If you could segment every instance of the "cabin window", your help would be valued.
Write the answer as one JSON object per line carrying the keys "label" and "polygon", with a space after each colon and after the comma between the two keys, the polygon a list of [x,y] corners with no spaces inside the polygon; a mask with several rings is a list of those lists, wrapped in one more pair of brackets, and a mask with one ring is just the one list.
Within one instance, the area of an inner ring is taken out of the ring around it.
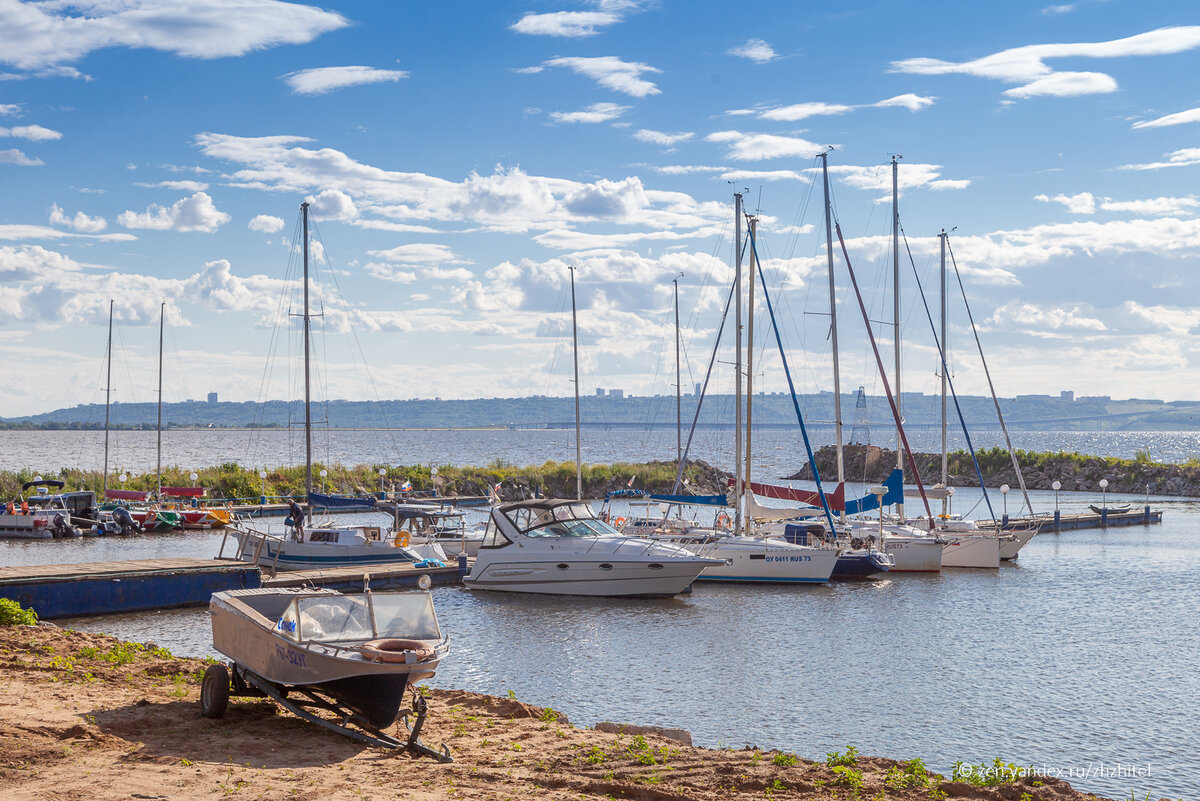
{"label": "cabin window", "polygon": [[371,598],[378,637],[389,637],[425,640],[441,640],[441,635],[431,596],[423,592],[409,593],[374,593]]}
{"label": "cabin window", "polygon": [[488,525],[482,542],[480,547],[487,548],[499,548],[510,544],[510,540],[502,534],[493,517],[489,519]]}
{"label": "cabin window", "polygon": [[[303,640],[333,641],[350,640],[368,640],[376,637],[372,629],[370,612],[364,596],[315,596],[297,599],[296,607],[299,623],[295,638]],[[287,615],[279,621],[282,626]]]}

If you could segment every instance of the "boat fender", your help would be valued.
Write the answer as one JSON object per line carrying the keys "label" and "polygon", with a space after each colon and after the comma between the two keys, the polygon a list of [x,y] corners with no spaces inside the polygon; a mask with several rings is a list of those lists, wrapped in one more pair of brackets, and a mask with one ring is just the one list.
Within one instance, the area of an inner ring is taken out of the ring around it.
{"label": "boat fender", "polygon": [[429,643],[420,640],[404,639],[377,639],[365,643],[359,648],[365,658],[374,661],[400,664],[426,661],[434,656],[435,650]]}

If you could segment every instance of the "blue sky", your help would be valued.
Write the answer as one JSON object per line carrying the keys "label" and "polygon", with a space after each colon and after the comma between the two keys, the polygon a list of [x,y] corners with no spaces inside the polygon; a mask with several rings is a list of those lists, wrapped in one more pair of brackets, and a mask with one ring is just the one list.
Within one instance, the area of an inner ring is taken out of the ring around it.
{"label": "blue sky", "polygon": [[[329,398],[459,398],[570,393],[568,270],[576,267],[584,392],[672,393],[671,282],[678,274],[689,386],[703,371],[732,267],[732,192],[741,190],[760,219],[760,249],[802,392],[829,389],[828,296],[817,154],[828,147],[835,209],[874,320],[890,320],[890,153],[901,153],[901,219],[921,280],[936,288],[937,232],[946,227],[1001,394],[1055,393],[1196,399],[1194,331],[1200,321],[1195,272],[1200,263],[1200,24],[1191,3],[1084,0],[1075,3],[761,2],[753,5],[610,0],[452,3],[372,2],[315,6],[259,0],[0,3],[0,348],[10,379],[0,384],[0,417],[101,400],[109,298],[116,299],[113,398],[125,402],[154,400],[159,304],[167,308],[165,400],[286,398],[296,390],[294,338],[275,333],[295,305],[294,231],[299,202],[311,200],[318,233],[320,391]],[[907,259],[901,279],[906,390],[936,391],[936,360]],[[882,390],[866,352],[864,330],[839,257],[837,271],[843,389]],[[960,301],[951,304],[953,368],[960,392],[986,392]],[[777,366],[764,358],[757,381],[769,391],[783,390]],[[891,332],[876,329],[890,365]]]}

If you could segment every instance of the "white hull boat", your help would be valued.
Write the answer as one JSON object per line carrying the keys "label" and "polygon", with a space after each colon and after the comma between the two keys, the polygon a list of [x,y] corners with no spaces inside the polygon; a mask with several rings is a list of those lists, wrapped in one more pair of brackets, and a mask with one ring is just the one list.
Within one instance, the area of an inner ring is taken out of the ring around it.
{"label": "white hull boat", "polygon": [[1000,543],[1000,556],[1001,560],[1010,561],[1016,559],[1021,549],[1030,542],[1037,533],[1037,529],[1027,529],[1029,530],[1009,531],[1005,531],[1006,539],[1002,539]]}
{"label": "white hull boat", "polygon": [[884,551],[895,559],[895,564],[888,573],[905,572],[939,572],[944,563],[944,551],[945,541],[934,537],[918,535],[903,535],[884,532]]}
{"label": "white hull boat", "polygon": [[973,534],[946,532],[942,535],[947,541],[942,554],[942,567],[977,568],[998,568],[1000,561],[1000,540],[997,536],[977,533]]}
{"label": "white hull boat", "polygon": [[705,567],[722,564],[719,560],[701,557],[680,547],[650,540],[627,538],[595,516],[588,505],[580,500],[538,499],[493,507],[486,533],[470,574],[463,579],[466,586],[473,589],[545,594],[614,597],[669,597],[686,590]]}
{"label": "white hull boat", "polygon": [[286,536],[275,536],[259,530],[236,527],[231,529],[237,542],[235,558],[255,563],[274,570],[300,570],[336,567],[357,567],[434,560],[446,563],[449,557],[437,544],[408,542],[408,537],[397,538],[394,532],[374,526],[330,526],[304,528],[302,541],[295,540],[296,530],[291,528]]}
{"label": "white hull boat", "polygon": [[[208,717],[222,717],[230,695],[267,695],[305,719],[373,744],[400,747],[440,755],[417,744],[415,734],[406,745],[381,732],[397,721],[408,690],[417,700],[414,683],[432,677],[449,648],[441,634],[430,594],[426,592],[346,595],[330,590],[252,589],[215,592],[210,602],[214,648],[232,660],[232,675],[223,663],[206,670],[201,693],[201,712]],[[335,713],[335,719],[315,714],[314,709]]]}
{"label": "white hull boat", "polygon": [[839,558],[836,549],[794,544],[777,537],[749,536],[733,536],[717,530],[694,529],[686,535],[670,537],[668,541],[701,555],[721,560],[721,564],[705,567],[696,580],[707,581],[758,583],[827,583]]}

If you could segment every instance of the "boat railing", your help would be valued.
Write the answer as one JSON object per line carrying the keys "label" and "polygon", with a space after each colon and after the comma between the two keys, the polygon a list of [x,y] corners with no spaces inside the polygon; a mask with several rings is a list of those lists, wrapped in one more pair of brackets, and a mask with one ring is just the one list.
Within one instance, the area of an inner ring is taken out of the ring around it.
{"label": "boat railing", "polygon": [[[235,530],[240,535],[234,558],[249,562],[262,568],[262,551],[268,541],[274,541],[278,546],[287,542],[284,538],[264,532],[233,524],[224,528],[224,533],[217,558],[224,558],[224,551],[231,529]],[[277,574],[278,561],[282,551],[282,547],[276,547],[273,559],[269,567],[272,577]],[[253,544],[253,558],[247,558],[247,543]]]}

